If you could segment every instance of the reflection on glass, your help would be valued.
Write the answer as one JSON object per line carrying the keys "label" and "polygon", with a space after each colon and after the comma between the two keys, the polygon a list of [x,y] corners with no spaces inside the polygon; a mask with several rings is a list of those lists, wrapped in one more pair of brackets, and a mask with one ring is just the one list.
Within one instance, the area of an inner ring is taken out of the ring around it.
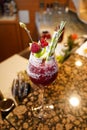
{"label": "reflection on glass", "polygon": [[81,60],[77,60],[75,63],[76,66],[82,66],[82,61]]}
{"label": "reflection on glass", "polygon": [[47,108],[54,109],[54,106],[53,105],[50,105],[46,106]]}
{"label": "reflection on glass", "polygon": [[69,100],[70,104],[74,107],[75,107],[79,106],[80,102],[80,97],[76,95],[72,96],[71,96]]}

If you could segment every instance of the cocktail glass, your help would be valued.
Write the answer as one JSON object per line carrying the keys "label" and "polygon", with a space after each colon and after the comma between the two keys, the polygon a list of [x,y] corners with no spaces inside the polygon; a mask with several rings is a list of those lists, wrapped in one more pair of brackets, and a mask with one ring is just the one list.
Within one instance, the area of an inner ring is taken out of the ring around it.
{"label": "cocktail glass", "polygon": [[31,48],[31,52],[30,56],[29,61],[27,72],[32,82],[38,86],[41,91],[40,92],[41,98],[39,102],[42,102],[39,104],[41,105],[37,107],[33,107],[32,111],[36,111],[36,116],[43,119],[44,115],[46,117],[48,116],[47,111],[47,109],[49,114],[50,105],[51,105],[53,104],[49,104],[50,100],[46,105],[44,102],[44,98],[45,88],[55,80],[57,76],[58,70],[58,65],[55,59],[55,49],[57,45],[57,44],[61,37],[63,33],[65,25],[66,22],[62,21],[60,24],[60,26],[55,30],[50,43],[48,44],[46,40],[45,39],[43,40],[44,39],[41,40],[37,43],[32,43]]}
{"label": "cocktail glass", "polygon": [[[27,72],[32,82],[37,85],[40,90],[41,90],[40,93],[41,97],[42,97],[39,102],[41,101],[40,106],[36,107],[33,107],[32,110],[35,111],[36,111],[36,116],[42,118],[44,116],[46,116],[44,112],[45,112],[45,110],[47,111],[48,110],[44,108],[50,108],[48,102],[48,105],[45,105],[44,102],[44,94],[45,88],[55,80],[57,76],[58,70],[58,65],[55,59],[55,49],[59,40],[60,40],[62,35],[64,31],[65,23],[67,22],[61,21],[60,26],[55,29],[57,30],[55,30],[51,40],[49,44],[48,43],[46,40],[47,39],[40,39],[37,44],[35,41],[34,43],[30,35],[30,33],[27,29],[25,25],[22,23],[20,23],[21,27],[25,29],[30,37],[32,44],[31,42],[30,48],[31,46],[31,51],[29,59],[29,63],[28,65]],[[39,110],[39,114],[38,112]]]}
{"label": "cocktail glass", "polygon": [[[40,118],[44,118],[42,117],[46,116],[45,111],[46,109],[46,112],[48,107],[49,109],[49,105],[52,105],[48,103],[46,104],[44,104],[44,98],[45,88],[55,80],[57,76],[58,70],[58,65],[55,59],[55,57],[53,54],[51,57],[50,56],[48,60],[35,57],[31,52],[31,54],[29,60],[28,68],[27,71],[30,78],[32,82],[38,86],[41,91],[40,92],[41,96],[39,97],[41,97],[40,102],[41,102],[39,107],[38,105],[38,108],[33,108],[33,110],[36,110],[36,116]],[[37,113],[37,112],[39,108],[39,113]]]}

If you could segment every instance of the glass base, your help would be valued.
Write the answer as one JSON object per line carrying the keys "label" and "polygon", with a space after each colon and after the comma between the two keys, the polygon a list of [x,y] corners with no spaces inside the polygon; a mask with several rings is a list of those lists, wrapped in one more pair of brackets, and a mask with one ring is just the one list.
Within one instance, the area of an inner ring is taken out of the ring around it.
{"label": "glass base", "polygon": [[39,91],[38,96],[38,100],[33,104],[32,109],[32,113],[34,117],[41,118],[43,120],[47,118],[48,118],[49,114],[50,116],[51,111],[53,111],[54,107],[52,101],[47,99],[45,90],[46,88],[47,87],[43,88],[40,88],[37,90],[34,91]]}
{"label": "glass base", "polygon": [[51,104],[44,104],[43,106],[33,107],[32,108],[32,112],[34,117],[41,118],[43,120],[48,118],[51,112],[52,110],[53,112],[54,106]]}

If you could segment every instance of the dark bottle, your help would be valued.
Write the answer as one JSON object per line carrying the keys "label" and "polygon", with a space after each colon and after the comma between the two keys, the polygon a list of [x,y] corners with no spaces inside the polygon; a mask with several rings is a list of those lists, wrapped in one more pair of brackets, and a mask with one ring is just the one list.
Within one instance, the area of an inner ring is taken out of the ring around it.
{"label": "dark bottle", "polygon": [[[62,42],[63,40],[65,28],[65,26],[62,31],[62,33],[58,41],[58,42]],[[57,28],[60,28],[60,26],[57,26],[55,30],[55,31],[59,29]]]}
{"label": "dark bottle", "polygon": [[4,3],[4,15],[5,15],[9,16],[10,12],[10,7],[9,9],[10,5],[10,0],[5,0]]}
{"label": "dark bottle", "polygon": [[44,10],[44,0],[40,0],[39,6],[40,8],[40,12],[43,12]]}
{"label": "dark bottle", "polygon": [[30,82],[25,81],[23,76],[22,78],[20,74],[16,79],[13,80],[12,87],[12,94],[15,99],[15,102],[16,100],[17,104],[20,104],[23,100],[24,98],[28,96],[29,92],[31,91],[31,87],[29,83]]}
{"label": "dark bottle", "polygon": [[17,12],[17,6],[15,0],[11,0],[10,4],[11,4],[13,14],[16,14]]}
{"label": "dark bottle", "polygon": [[4,0],[0,0],[0,14],[3,15],[4,13]]}

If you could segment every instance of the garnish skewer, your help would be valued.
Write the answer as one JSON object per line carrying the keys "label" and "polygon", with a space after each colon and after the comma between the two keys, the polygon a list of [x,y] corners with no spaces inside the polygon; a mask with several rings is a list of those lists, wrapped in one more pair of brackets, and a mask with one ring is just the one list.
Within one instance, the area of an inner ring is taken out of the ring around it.
{"label": "garnish skewer", "polygon": [[32,43],[33,43],[32,36],[31,38],[30,32],[27,28],[25,24],[23,22],[19,22],[20,27],[22,27],[27,33]]}

